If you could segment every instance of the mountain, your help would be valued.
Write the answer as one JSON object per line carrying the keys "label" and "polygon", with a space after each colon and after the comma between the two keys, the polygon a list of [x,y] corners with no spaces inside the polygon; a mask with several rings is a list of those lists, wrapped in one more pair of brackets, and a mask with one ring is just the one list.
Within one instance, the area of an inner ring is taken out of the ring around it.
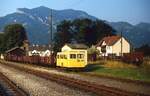
{"label": "mountain", "polygon": [[126,22],[110,22],[109,24],[115,29],[117,30],[117,34],[121,34],[122,31],[122,35],[126,38],[127,38],[128,41],[135,47],[139,47],[145,44],[149,44],[150,46],[150,24],[148,23],[140,23],[136,25],[132,25]]}
{"label": "mountain", "polygon": [[[50,39],[50,33],[49,35],[50,25],[51,19],[52,19],[53,23],[53,34],[56,30],[56,25],[59,24],[60,21],[65,20],[73,20],[78,18],[80,19],[84,18],[88,18],[94,20],[98,19],[97,18],[88,14],[88,13],[78,10],[69,9],[63,10],[56,10],[52,9],[42,6],[39,7],[31,9],[25,8],[18,8],[16,13],[9,14],[3,17],[0,17],[0,32],[3,31],[4,27],[8,24],[17,23],[21,23],[26,29],[29,40],[31,44],[45,44],[49,43]],[[115,29],[117,30],[117,34],[121,34],[119,33],[122,32],[124,37],[135,47],[138,47],[144,44],[149,44],[150,46],[150,37],[149,39],[150,33],[150,24],[148,23],[142,23],[135,25],[133,25],[127,22],[106,22]],[[51,9],[52,11],[53,18],[52,18],[50,18],[51,13]]]}
{"label": "mountain", "polygon": [[94,20],[98,19],[97,18],[87,14],[87,13],[82,11],[70,9],[62,10],[56,10],[50,9],[46,7],[42,6],[39,7],[31,9],[25,8],[18,8],[16,13],[9,14],[3,17],[0,17],[0,32],[2,32],[7,24],[17,23],[21,23],[26,29],[29,41],[33,44],[45,44],[49,43],[50,39],[50,34],[49,34],[51,18],[50,19],[51,11],[52,10],[53,19],[52,17],[53,25],[53,29],[54,33],[56,29],[56,24],[63,20],[73,20],[78,18],[80,19],[84,18],[88,18]]}

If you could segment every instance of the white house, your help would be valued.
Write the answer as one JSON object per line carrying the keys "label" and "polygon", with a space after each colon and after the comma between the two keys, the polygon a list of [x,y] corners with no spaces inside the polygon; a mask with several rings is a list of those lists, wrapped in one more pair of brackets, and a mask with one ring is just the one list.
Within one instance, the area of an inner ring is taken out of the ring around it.
{"label": "white house", "polygon": [[111,55],[116,56],[120,56],[124,53],[130,53],[130,44],[124,37],[118,36],[107,36],[109,37],[105,37],[99,42],[98,43],[96,46],[96,47],[100,52],[101,56],[107,56]]}
{"label": "white house", "polygon": [[31,56],[37,55],[42,57],[49,56],[50,56],[51,52],[50,50],[50,46],[46,45],[41,45],[43,46],[39,45],[33,45],[29,47],[28,55]]}

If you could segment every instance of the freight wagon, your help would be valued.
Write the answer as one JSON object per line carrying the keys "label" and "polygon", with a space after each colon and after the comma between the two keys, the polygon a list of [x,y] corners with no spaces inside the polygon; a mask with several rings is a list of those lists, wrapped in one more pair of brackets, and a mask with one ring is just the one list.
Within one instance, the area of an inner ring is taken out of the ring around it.
{"label": "freight wagon", "polygon": [[56,65],[55,60],[55,56],[46,57],[34,56],[24,56],[10,55],[6,55],[5,58],[6,61],[11,61],[25,63],[34,64],[38,65],[47,66],[55,67]]}
{"label": "freight wagon", "polygon": [[124,62],[131,63],[140,64],[144,61],[143,60],[144,57],[142,52],[135,52],[131,53],[124,53],[122,59]]}

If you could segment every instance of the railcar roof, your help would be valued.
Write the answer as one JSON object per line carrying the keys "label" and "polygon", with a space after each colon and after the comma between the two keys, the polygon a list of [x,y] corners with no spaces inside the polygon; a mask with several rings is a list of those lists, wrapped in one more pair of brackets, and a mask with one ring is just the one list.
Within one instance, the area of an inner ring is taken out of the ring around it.
{"label": "railcar roof", "polygon": [[87,49],[89,47],[84,44],[64,44],[66,45],[73,49]]}

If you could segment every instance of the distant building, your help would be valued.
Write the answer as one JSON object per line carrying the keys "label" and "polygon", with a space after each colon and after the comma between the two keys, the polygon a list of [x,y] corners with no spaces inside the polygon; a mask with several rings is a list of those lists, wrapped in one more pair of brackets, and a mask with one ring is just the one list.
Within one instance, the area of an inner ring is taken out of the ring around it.
{"label": "distant building", "polygon": [[6,51],[5,53],[8,57],[10,55],[13,56],[24,56],[26,52],[24,51],[26,50],[24,50],[19,47],[15,47],[11,49]]}
{"label": "distant building", "polygon": [[29,46],[28,55],[31,56],[35,56],[35,55],[43,57],[48,56],[50,56],[51,52],[50,47],[49,45],[31,45],[33,46]]}
{"label": "distant building", "polygon": [[8,55],[22,56],[28,55],[29,45],[29,43],[26,32],[22,38],[23,40],[22,44],[23,43],[21,46],[16,46],[6,51],[5,50],[5,55],[9,56]]}
{"label": "distant building", "polygon": [[96,47],[100,52],[101,56],[107,56],[111,55],[116,56],[121,56],[121,54],[126,53],[130,53],[130,44],[124,37],[118,36],[107,36],[109,37],[105,37],[99,42],[98,43],[96,46]]}
{"label": "distant building", "polygon": [[14,56],[23,56],[27,55],[28,50],[29,46],[29,44],[28,40],[24,40],[23,43],[23,45],[19,47],[17,46],[10,49],[6,51],[5,52],[5,53],[8,57],[9,55]]}

